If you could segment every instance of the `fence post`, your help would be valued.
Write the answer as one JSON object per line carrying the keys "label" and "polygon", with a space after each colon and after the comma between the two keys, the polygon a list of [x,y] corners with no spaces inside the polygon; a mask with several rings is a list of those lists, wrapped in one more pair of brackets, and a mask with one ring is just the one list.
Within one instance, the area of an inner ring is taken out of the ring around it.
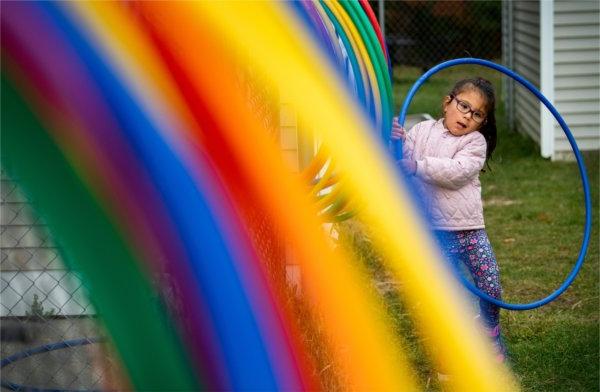
{"label": "fence post", "polygon": [[[511,1],[504,1],[502,4],[502,50],[503,62],[505,66],[511,69],[514,69],[513,53],[514,48],[513,35],[513,5]],[[503,78],[503,98],[505,106],[505,111],[508,127],[512,132],[515,128],[514,109],[514,80],[511,78]]]}
{"label": "fence post", "polygon": [[378,14],[379,22],[381,29],[382,35],[385,41],[385,1],[383,0],[378,0]]}

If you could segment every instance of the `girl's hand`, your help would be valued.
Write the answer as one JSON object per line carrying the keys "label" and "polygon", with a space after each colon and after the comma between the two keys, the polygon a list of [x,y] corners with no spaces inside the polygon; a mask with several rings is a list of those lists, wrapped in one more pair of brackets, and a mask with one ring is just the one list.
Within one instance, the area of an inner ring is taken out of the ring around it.
{"label": "girl's hand", "polygon": [[398,117],[394,117],[393,120],[391,134],[391,140],[400,140],[404,141],[406,137],[406,132],[404,128],[399,124]]}
{"label": "girl's hand", "polygon": [[410,175],[414,175],[416,174],[417,166],[416,161],[407,159],[402,159],[397,163],[401,165],[406,174]]}

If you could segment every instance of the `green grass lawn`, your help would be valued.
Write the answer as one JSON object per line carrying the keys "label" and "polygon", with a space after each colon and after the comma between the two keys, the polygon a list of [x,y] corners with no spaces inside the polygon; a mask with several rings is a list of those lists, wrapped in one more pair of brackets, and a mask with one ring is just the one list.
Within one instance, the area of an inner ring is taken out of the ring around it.
{"label": "green grass lawn", "polygon": [[[539,147],[526,137],[507,129],[501,103],[497,111],[498,127],[498,146],[491,163],[491,169],[481,175],[485,208],[486,227],[500,265],[505,301],[523,304],[543,298],[558,288],[569,273],[576,260],[582,240],[584,213],[582,186],[575,162],[552,162],[539,156]],[[599,322],[599,242],[598,218],[599,160],[597,152],[584,155],[592,191],[593,209],[593,231],[584,266],[571,287],[555,301],[543,307],[527,311],[501,311],[501,321],[511,358],[512,368],[525,391],[594,391],[599,389],[599,357],[600,345]],[[437,73],[415,96],[409,113],[427,112],[436,117],[440,115],[442,98],[460,78],[479,75],[491,80],[497,88],[497,100],[501,101],[502,76],[494,71],[478,66],[459,66]],[[439,390],[435,374],[423,352],[419,337],[412,327],[409,310],[402,304],[401,296],[392,290],[385,293],[390,314],[407,347],[425,390]],[[352,222],[341,227],[342,239],[351,240],[380,281],[387,275],[366,241],[355,235],[363,230]],[[394,71],[394,88],[397,113],[408,90],[421,73],[418,69],[400,69]]]}
{"label": "green grass lawn", "polygon": [[[501,267],[505,298],[511,302],[529,302],[546,296],[559,287],[572,268],[582,243],[584,218],[582,186],[575,162],[551,162],[539,157],[535,147],[529,152],[521,147],[529,143],[518,135],[502,132],[502,140],[492,172],[482,176],[484,192],[486,223]],[[598,153],[585,155],[591,187],[594,213],[592,236],[584,267],[570,288],[556,300],[544,307],[524,312],[503,311],[502,319],[513,360],[514,370],[519,377],[525,390],[540,391],[584,391],[597,390],[599,385],[599,318],[598,187]]]}

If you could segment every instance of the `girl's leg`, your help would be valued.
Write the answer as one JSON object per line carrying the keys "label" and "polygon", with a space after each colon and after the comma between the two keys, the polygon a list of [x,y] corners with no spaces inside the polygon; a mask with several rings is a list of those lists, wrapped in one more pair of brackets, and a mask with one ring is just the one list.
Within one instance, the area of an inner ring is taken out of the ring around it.
{"label": "girl's leg", "polygon": [[[474,280],[476,286],[482,291],[494,298],[500,299],[502,291],[499,279],[499,268],[492,248],[488,237],[484,229],[479,230],[465,231],[459,240],[461,244],[462,251],[459,256],[468,268]],[[499,307],[481,298],[479,302],[481,318],[486,329],[496,345],[499,357],[503,360],[506,352],[504,345],[501,338],[499,322]]]}
{"label": "girl's leg", "polygon": [[[499,270],[494,253],[489,240],[485,231],[482,229],[480,230],[465,231],[463,236],[459,240],[461,244],[461,252],[460,257],[469,270],[478,289],[495,298],[500,299],[502,290],[499,279]],[[481,314],[487,326],[492,328],[499,324],[499,309],[496,305],[484,300],[480,300],[480,306]]]}

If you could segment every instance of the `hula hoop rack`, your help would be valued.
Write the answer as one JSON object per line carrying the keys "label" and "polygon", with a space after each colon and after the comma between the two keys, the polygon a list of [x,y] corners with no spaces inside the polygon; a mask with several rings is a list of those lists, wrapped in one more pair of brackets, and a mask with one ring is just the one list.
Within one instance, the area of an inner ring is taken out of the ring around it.
{"label": "hula hoop rack", "polygon": [[[592,209],[589,182],[582,156],[574,138],[568,126],[560,114],[548,99],[531,83],[515,72],[508,68],[490,61],[476,58],[458,58],[441,63],[433,67],[425,73],[413,84],[403,104],[399,117],[400,124],[404,124],[408,108],[414,96],[420,87],[434,74],[444,69],[455,66],[468,64],[484,66],[500,72],[514,79],[531,92],[546,106],[560,125],[568,140],[575,155],[583,186],[585,210],[585,220],[583,238],[578,257],[574,266],[565,280],[560,287],[546,297],[534,302],[519,304],[507,303],[492,297],[481,291],[459,273],[457,274],[465,287],[474,294],[500,307],[511,310],[527,310],[536,308],[547,304],[555,299],[565,291],[572,283],[582,267],[589,243],[592,221]],[[397,143],[395,150],[396,160],[401,159],[401,143]]]}
{"label": "hula hoop rack", "polygon": [[[102,343],[104,339],[98,337],[94,338],[85,338],[61,341],[32,348],[16,353],[4,359],[0,363],[0,369],[18,361],[32,356],[57,350],[97,343]],[[43,392],[96,392],[96,390],[72,390],[52,388],[51,389],[28,386],[23,385],[8,381],[2,380],[0,386],[9,390],[16,391]]]}

